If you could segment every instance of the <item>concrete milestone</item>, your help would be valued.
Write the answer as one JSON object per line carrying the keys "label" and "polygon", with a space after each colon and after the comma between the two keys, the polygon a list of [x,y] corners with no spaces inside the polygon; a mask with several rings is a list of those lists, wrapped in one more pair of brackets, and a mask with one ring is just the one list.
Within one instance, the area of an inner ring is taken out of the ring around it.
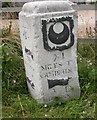
{"label": "concrete milestone", "polygon": [[67,1],[40,1],[36,2],[25,3],[19,15],[20,27],[20,32],[22,48],[23,52],[24,62],[28,87],[31,94],[37,101],[42,102],[52,102],[54,97],[61,97],[67,100],[71,98],[73,98],[77,96],[80,96],[80,89],[78,77],[77,56],[77,25],[77,12],[72,8],[71,4]]}

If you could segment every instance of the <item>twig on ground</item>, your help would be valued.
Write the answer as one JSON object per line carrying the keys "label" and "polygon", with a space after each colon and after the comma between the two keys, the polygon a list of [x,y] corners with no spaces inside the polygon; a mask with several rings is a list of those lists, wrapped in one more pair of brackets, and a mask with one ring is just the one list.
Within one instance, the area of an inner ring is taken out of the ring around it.
{"label": "twig on ground", "polygon": [[19,94],[18,93],[18,98],[20,105],[22,111],[22,115],[25,116],[24,111],[20,98]]}

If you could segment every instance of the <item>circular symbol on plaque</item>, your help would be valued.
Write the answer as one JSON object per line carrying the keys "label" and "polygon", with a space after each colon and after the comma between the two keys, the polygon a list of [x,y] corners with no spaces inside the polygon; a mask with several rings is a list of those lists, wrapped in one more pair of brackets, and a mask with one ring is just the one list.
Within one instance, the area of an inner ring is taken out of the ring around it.
{"label": "circular symbol on plaque", "polygon": [[69,28],[68,27],[65,23],[59,22],[55,23],[54,24],[50,26],[48,33],[49,40],[53,43],[56,44],[62,44],[66,42],[68,40],[69,36]]}

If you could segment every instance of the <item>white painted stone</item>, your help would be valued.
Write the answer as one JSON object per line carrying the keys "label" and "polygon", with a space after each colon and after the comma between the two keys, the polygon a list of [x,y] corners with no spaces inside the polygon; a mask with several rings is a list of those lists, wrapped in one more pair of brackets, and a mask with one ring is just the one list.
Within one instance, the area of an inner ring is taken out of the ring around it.
{"label": "white painted stone", "polygon": [[[47,102],[52,101],[54,97],[58,96],[63,98],[66,100],[80,95],[80,90],[78,78],[77,59],[76,51],[77,39],[77,15],[76,11],[72,9],[71,5],[66,1],[42,1],[40,2],[35,2],[27,3],[24,5],[22,10],[19,15],[20,25],[20,32],[22,47],[24,59],[25,71],[26,69],[27,82],[29,90],[32,96],[40,102]],[[67,49],[64,49],[65,47],[70,45],[71,43],[71,47],[67,47]],[[73,42],[70,41],[75,41],[73,45]],[[67,35],[64,34],[67,33]],[[74,35],[74,40],[73,38]]]}

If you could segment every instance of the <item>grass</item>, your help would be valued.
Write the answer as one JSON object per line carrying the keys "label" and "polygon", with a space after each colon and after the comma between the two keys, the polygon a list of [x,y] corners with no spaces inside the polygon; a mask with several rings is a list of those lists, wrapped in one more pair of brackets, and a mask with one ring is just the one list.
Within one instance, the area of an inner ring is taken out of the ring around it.
{"label": "grass", "polygon": [[96,118],[96,111],[97,105],[96,107],[97,97],[97,67],[95,61],[95,44],[88,44],[90,43],[84,44],[78,44],[78,62],[79,78],[81,89],[81,94],[80,98],[76,98],[68,101],[65,101],[60,98],[55,98],[55,102],[47,104],[40,104],[36,102],[37,101],[33,99],[28,92],[28,90],[26,82],[25,72],[21,48],[19,35],[17,34],[10,33],[10,35],[7,34],[3,39],[2,48],[3,59],[2,60],[2,68],[3,66],[2,73],[2,93],[3,91],[2,98],[2,102],[3,100],[2,107],[2,112],[3,118]]}

